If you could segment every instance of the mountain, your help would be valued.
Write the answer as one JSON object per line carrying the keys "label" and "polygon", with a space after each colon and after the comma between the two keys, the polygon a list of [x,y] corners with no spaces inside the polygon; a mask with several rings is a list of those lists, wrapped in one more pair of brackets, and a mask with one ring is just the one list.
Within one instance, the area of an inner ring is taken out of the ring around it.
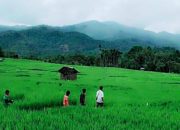
{"label": "mountain", "polygon": [[143,46],[156,46],[150,43],[145,43],[142,41],[138,39],[123,39],[114,41],[96,40],[83,33],[72,31],[63,31],[62,28],[58,27],[54,27],[43,25],[40,26],[36,26],[30,27],[26,29],[22,29],[18,31],[11,30],[9,31],[4,31],[0,33],[0,48],[1,46],[3,50],[10,52],[15,52],[21,56],[39,56],[39,57],[56,55],[70,53],[94,53],[98,52],[100,44],[102,48],[115,48],[120,50],[121,51],[126,51],[130,49],[132,47],[136,45]]}
{"label": "mountain", "polygon": [[98,45],[101,44],[105,44],[106,42],[95,40],[84,34],[77,32],[63,32],[59,31],[59,29],[53,27],[47,26],[36,26],[38,27],[33,27],[25,30],[17,31],[11,31],[1,32],[0,35],[0,46],[6,51],[16,52],[17,53],[22,56],[34,55],[39,56],[58,55],[58,54],[69,53],[84,52],[88,53],[97,51],[98,49]]}
{"label": "mountain", "polygon": [[98,52],[100,44],[104,48],[115,48],[121,51],[128,51],[131,47],[135,46],[139,46],[148,47],[146,46],[155,47],[173,47],[180,50],[180,35],[176,34],[167,33],[167,32],[156,33],[144,30],[131,27],[124,26],[114,22],[106,22],[91,21],[82,23],[68,26],[58,27],[54,27],[45,25],[35,26],[0,26],[0,46],[3,50],[17,53],[22,56],[26,56],[33,55],[42,57],[43,56],[55,55],[68,53],[93,53]]}
{"label": "mountain", "polygon": [[83,33],[95,39],[99,40],[112,41],[116,42],[120,41],[121,44],[122,40],[135,39],[139,41],[141,41],[141,43],[158,46],[167,46],[174,47],[180,49],[180,35],[177,35],[163,32],[161,33],[156,33],[149,31],[132,27],[125,26],[117,23],[115,22],[105,22],[91,21],[90,21],[82,23],[68,26],[66,26],[62,27],[61,30],[66,32],[70,31],[74,31],[78,32]]}

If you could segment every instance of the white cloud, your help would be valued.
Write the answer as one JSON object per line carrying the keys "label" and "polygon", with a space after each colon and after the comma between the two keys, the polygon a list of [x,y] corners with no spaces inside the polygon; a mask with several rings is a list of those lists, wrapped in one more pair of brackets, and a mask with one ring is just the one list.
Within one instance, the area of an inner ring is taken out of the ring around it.
{"label": "white cloud", "polygon": [[36,25],[40,24],[59,25],[64,25],[76,23],[89,20],[96,20],[105,21],[109,20],[118,22],[126,25],[139,27],[159,32],[159,31],[180,32],[180,0],[28,0],[30,1],[22,0],[0,0],[0,24],[28,24]]}

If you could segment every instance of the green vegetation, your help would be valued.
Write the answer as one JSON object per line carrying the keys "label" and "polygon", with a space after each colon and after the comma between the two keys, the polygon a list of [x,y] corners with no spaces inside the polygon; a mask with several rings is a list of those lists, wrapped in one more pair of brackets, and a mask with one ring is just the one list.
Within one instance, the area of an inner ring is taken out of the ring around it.
{"label": "green vegetation", "polygon": [[[134,129],[169,130],[169,129],[176,130],[180,128],[179,120],[180,116],[180,76],[177,74],[172,74],[131,70],[117,68],[76,66],[73,66],[80,71],[77,81],[64,81],[59,79],[59,75],[57,70],[64,65],[46,63],[37,61],[14,59],[6,59],[2,62],[0,62],[0,97],[2,97],[5,90],[8,89],[11,91],[11,97],[15,100],[14,104],[7,108],[4,108],[2,104],[0,104],[0,129],[11,130],[9,129],[18,130],[24,129],[27,130],[32,130],[36,129],[41,130],[78,130],[107,130]],[[105,107],[102,109],[95,108],[95,94],[99,85],[103,85],[105,94]],[[70,98],[71,106],[67,108],[63,108],[61,104],[63,96],[66,90],[70,90],[71,92]],[[79,96],[82,88],[87,88],[87,102],[85,107],[81,107],[79,104]]]}

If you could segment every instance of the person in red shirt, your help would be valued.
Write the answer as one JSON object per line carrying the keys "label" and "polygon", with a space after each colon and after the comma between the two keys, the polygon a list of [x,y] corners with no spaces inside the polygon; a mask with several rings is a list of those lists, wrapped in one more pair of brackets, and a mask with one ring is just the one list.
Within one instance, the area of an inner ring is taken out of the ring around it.
{"label": "person in red shirt", "polygon": [[69,99],[68,98],[70,94],[70,91],[69,90],[65,92],[67,93],[64,95],[63,104],[63,106],[69,106]]}

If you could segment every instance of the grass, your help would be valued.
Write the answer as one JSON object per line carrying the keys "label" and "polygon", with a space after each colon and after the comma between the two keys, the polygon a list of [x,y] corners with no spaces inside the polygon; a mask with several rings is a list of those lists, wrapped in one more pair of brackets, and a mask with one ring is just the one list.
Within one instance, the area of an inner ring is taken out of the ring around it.
{"label": "grass", "polygon": [[[87,66],[73,66],[80,71],[77,81],[64,81],[59,79],[59,74],[57,70],[64,65],[46,63],[37,61],[7,59],[5,61],[0,63],[0,97],[3,97],[3,93],[8,88],[11,92],[11,97],[15,100],[14,104],[7,108],[0,104],[0,129],[9,130],[23,130],[21,129],[30,130],[64,130],[62,129],[71,130],[102,130],[138,129],[146,130],[144,129],[157,130],[180,130],[180,125],[179,121],[180,117],[180,75],[176,74],[172,74],[129,70],[117,68],[85,67]],[[105,107],[102,109],[95,108],[95,95],[99,85],[104,85],[105,101]],[[79,106],[79,96],[82,88],[87,88],[87,102],[85,107]],[[62,108],[62,99],[66,90],[70,90],[71,92],[70,98],[71,106],[67,108]]]}

